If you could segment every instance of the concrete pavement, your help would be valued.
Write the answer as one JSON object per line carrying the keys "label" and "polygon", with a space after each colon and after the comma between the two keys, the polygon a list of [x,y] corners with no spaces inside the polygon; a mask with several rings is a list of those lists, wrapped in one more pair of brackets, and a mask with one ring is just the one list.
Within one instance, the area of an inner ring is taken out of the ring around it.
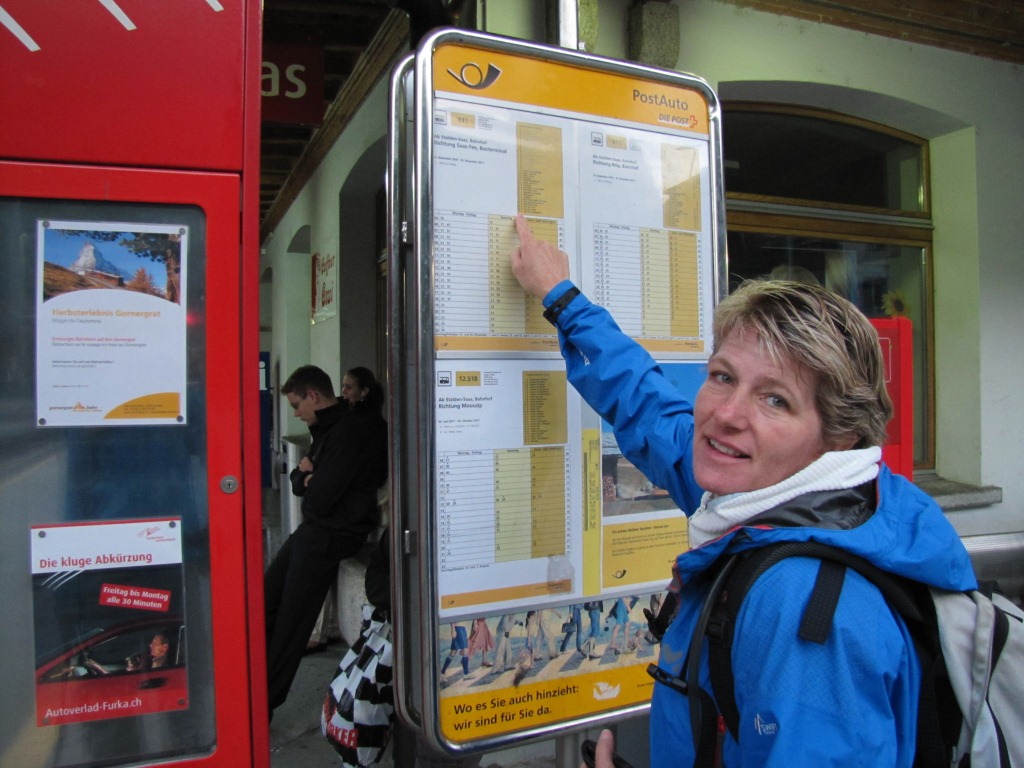
{"label": "concrete pavement", "polygon": [[[320,732],[320,713],[326,689],[346,648],[343,642],[330,645],[326,651],[304,657],[288,698],[284,704],[275,711],[270,733],[272,768],[340,768],[341,760]],[[555,768],[555,742],[549,741],[486,754],[481,758],[480,766],[484,768]],[[392,742],[379,765],[383,768],[414,768],[410,765],[395,765]]]}

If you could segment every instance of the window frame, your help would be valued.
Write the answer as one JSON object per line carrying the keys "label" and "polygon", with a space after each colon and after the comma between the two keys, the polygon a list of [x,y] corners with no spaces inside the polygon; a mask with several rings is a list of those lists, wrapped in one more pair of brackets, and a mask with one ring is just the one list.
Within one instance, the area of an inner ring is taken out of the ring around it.
{"label": "window frame", "polygon": [[[914,470],[932,470],[935,466],[935,355],[933,261],[934,257],[928,144],[925,139],[876,123],[826,110],[759,102],[723,102],[723,115],[731,111],[768,112],[775,114],[789,114],[848,124],[903,139],[919,146],[921,150],[921,179],[922,211],[901,210],[752,194],[725,189],[727,232],[843,239],[922,249],[922,288],[927,301],[922,309],[924,358],[925,385],[919,390],[925,398],[924,409],[926,423],[920,425],[915,418],[915,432],[924,431],[920,442],[923,454],[914,453]],[[727,158],[728,130],[725,121],[725,154]],[[730,281],[727,255],[725,282]]]}
{"label": "window frame", "polygon": [[765,102],[737,101],[723,101],[723,151],[727,165],[728,126],[726,121],[728,112],[757,112],[802,117],[853,126],[872,132],[887,135],[919,146],[921,150],[921,211],[826,202],[809,199],[759,195],[726,190],[727,205],[729,199],[753,202],[769,202],[780,205],[797,206],[826,211],[897,216],[904,219],[918,219],[930,224],[932,213],[931,207],[930,162],[929,146],[926,139],[879,123],[829,110]]}

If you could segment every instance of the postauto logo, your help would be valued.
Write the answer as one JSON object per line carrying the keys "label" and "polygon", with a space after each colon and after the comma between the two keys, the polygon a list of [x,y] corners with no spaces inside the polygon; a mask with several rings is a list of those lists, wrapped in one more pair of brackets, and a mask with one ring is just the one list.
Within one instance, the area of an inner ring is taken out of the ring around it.
{"label": "postauto logo", "polygon": [[475,90],[483,90],[492,85],[502,73],[501,69],[493,64],[487,64],[486,72],[477,64],[472,61],[463,65],[457,74],[451,69],[447,70],[450,75],[466,87]]}

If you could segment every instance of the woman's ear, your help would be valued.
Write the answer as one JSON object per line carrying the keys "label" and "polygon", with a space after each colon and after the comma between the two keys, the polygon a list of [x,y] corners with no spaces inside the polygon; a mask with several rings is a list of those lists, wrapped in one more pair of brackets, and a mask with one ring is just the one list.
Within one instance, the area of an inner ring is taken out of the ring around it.
{"label": "woman's ear", "polygon": [[860,441],[860,436],[850,433],[835,437],[827,443],[830,451],[843,451],[850,450],[856,447]]}

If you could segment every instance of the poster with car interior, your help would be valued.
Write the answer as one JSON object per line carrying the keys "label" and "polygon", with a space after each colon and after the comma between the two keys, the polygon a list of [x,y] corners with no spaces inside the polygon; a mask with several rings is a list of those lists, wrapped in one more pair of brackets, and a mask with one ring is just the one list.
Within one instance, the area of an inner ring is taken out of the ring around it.
{"label": "poster with car interior", "polygon": [[[406,539],[426,561],[430,623],[413,639],[438,666],[426,678],[414,679],[397,643],[400,697],[421,685],[427,732],[435,746],[454,753],[491,748],[585,722],[590,726],[645,709],[653,684],[645,669],[655,654],[642,610],[660,601],[670,579],[672,560],[686,547],[686,520],[675,504],[620,455],[608,429],[568,383],[557,337],[538,299],[526,295],[511,272],[509,256],[519,243],[514,220],[521,213],[537,237],[554,243],[569,256],[569,276],[583,292],[621,318],[622,329],[689,387],[710,353],[712,315],[724,253],[724,221],[717,98],[705,82],[691,76],[542,45],[447,29],[425,37],[415,58],[415,133],[401,119],[408,97],[398,74],[392,81],[394,149],[410,148],[412,164],[409,210],[391,216],[391,295],[405,316],[426,319],[418,339],[399,323],[391,327],[399,346],[393,370],[405,385],[407,372],[417,370],[415,398],[403,399],[397,412],[399,450],[413,467],[434,462],[431,474],[400,471],[392,487],[393,503],[419,536]],[[409,255],[404,225],[415,224]]]}
{"label": "poster with car interior", "polygon": [[36,723],[41,727],[188,709],[189,703],[185,640],[181,518],[144,520],[32,526],[31,532],[33,619],[36,655],[35,678]]}
{"label": "poster with car interior", "polygon": [[37,221],[36,424],[45,427],[185,424],[186,352],[186,260],[189,232],[187,226],[94,221]]}

